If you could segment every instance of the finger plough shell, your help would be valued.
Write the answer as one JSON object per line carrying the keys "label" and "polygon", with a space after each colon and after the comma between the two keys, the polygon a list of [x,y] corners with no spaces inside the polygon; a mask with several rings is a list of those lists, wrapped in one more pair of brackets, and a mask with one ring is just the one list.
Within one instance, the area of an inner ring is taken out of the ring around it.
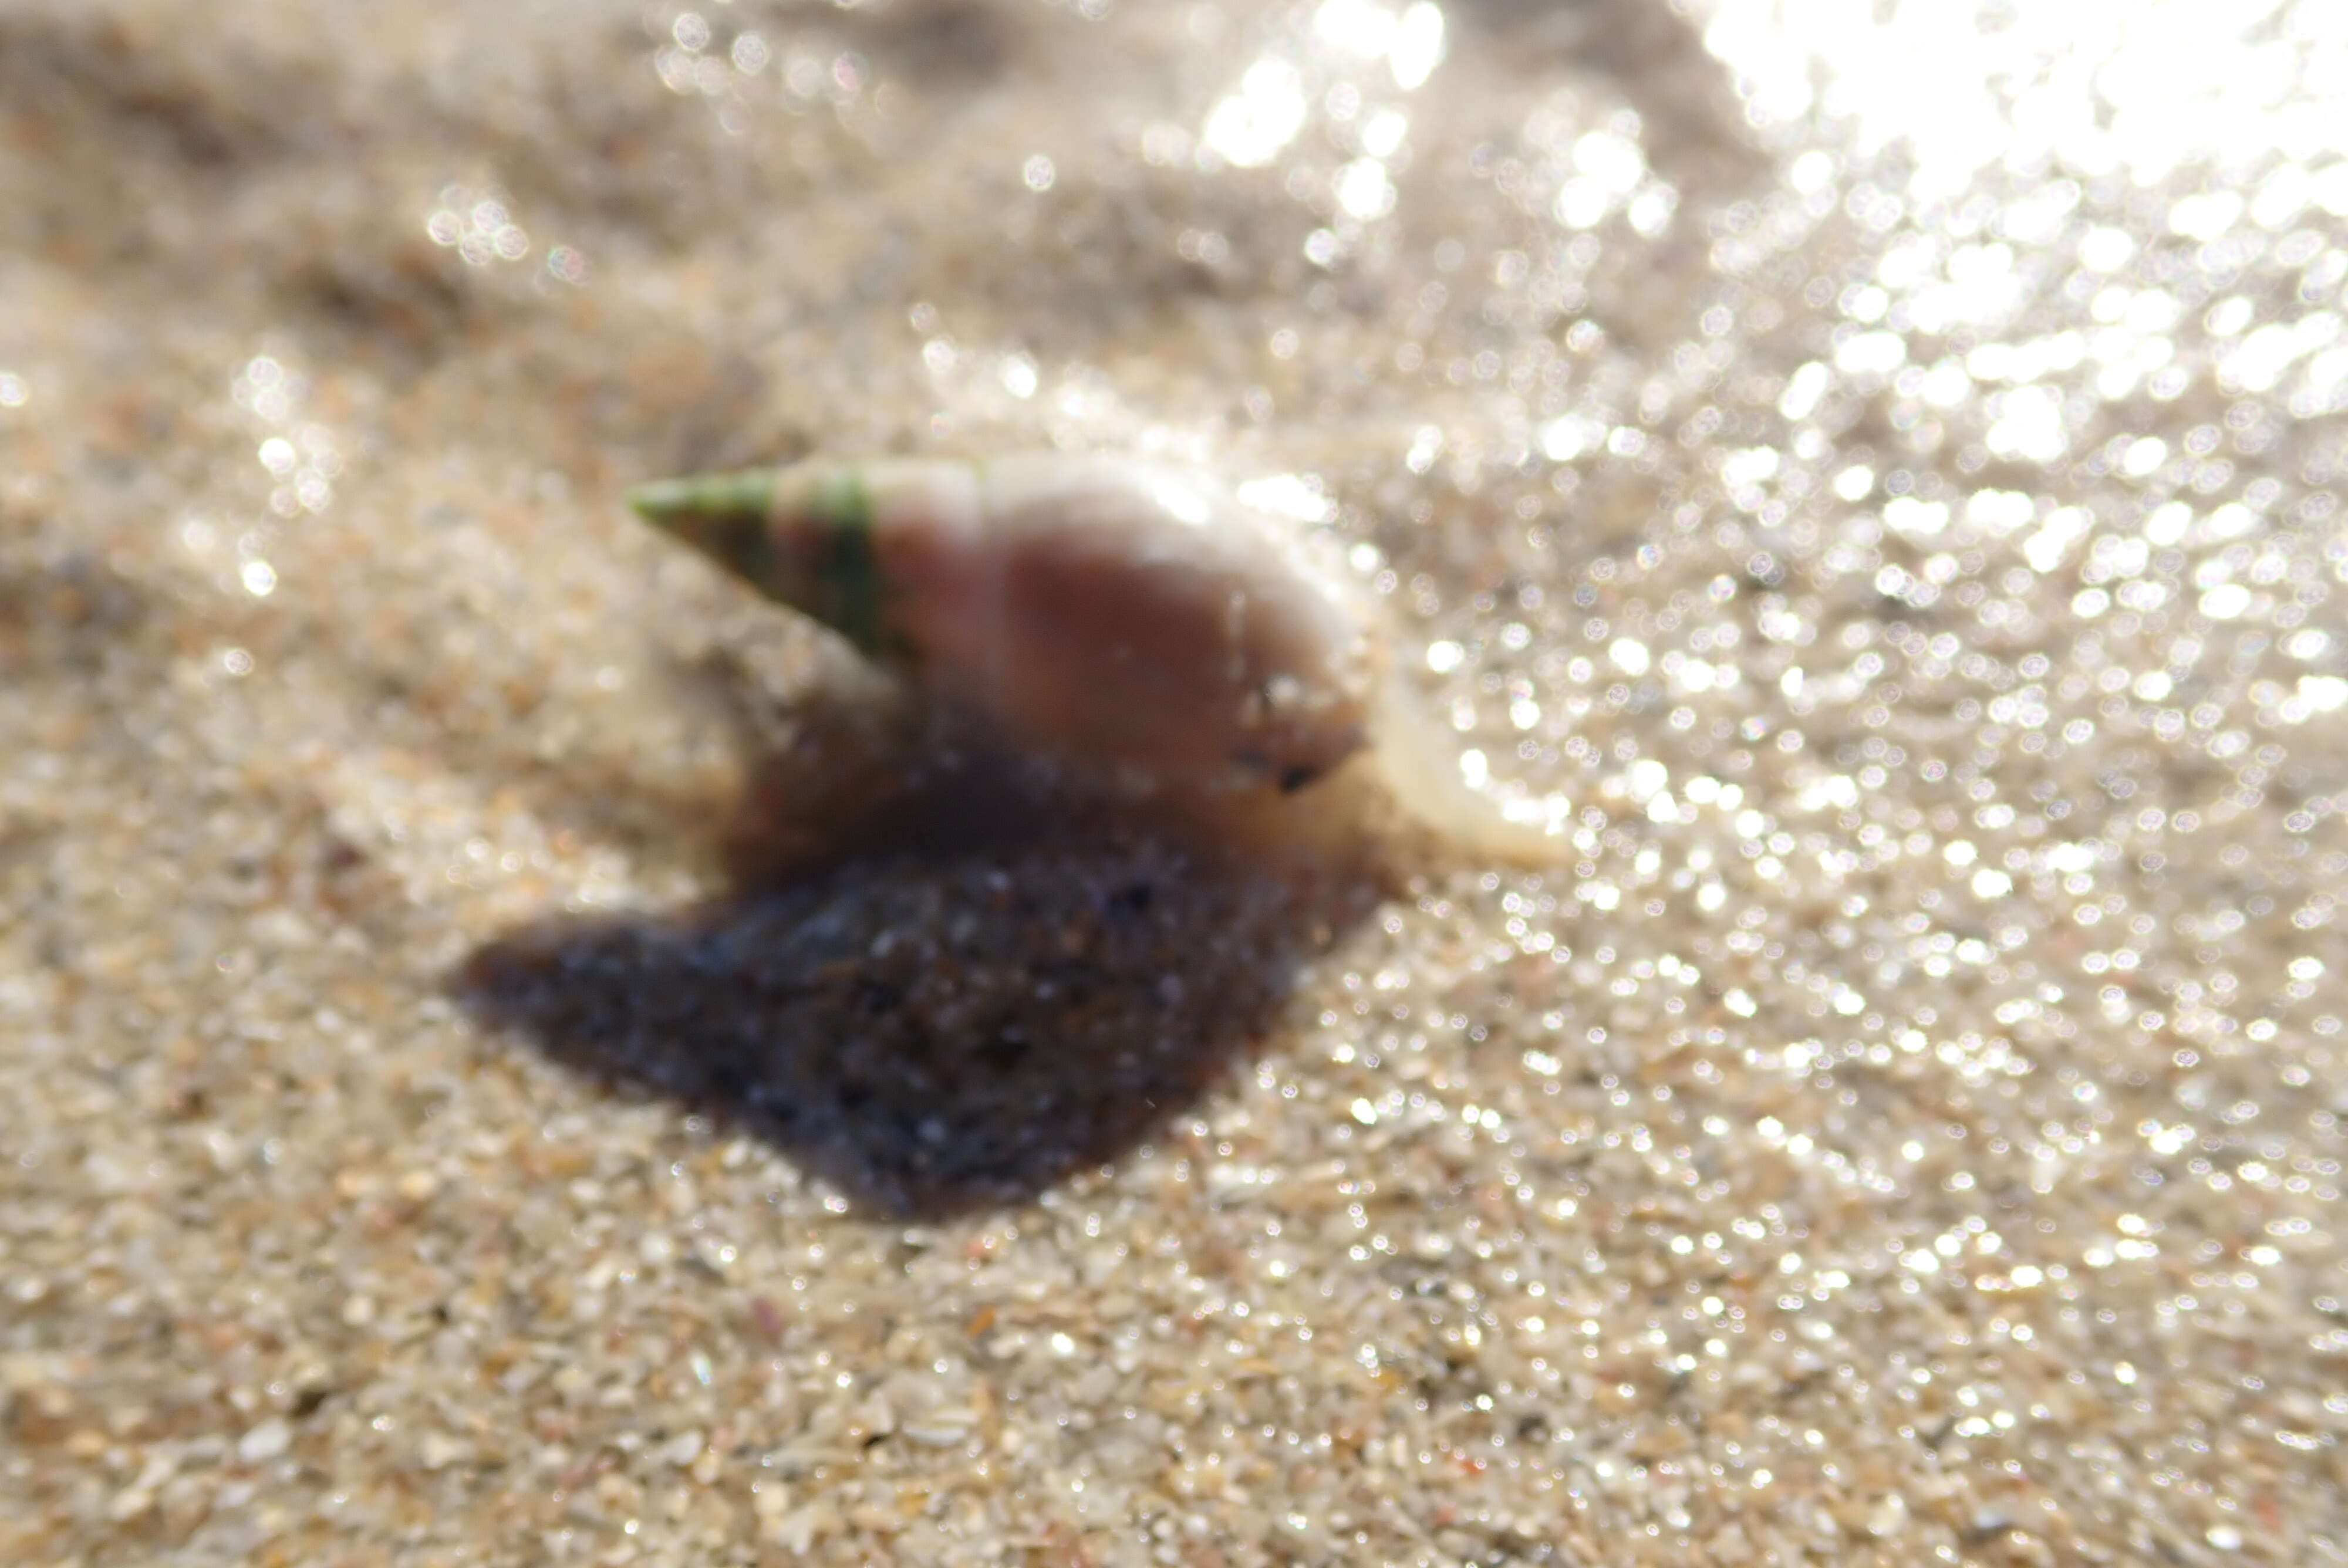
{"label": "finger plough shell", "polygon": [[1463,849],[1512,860],[1554,860],[1560,842],[1551,829],[1466,787],[1452,753],[1395,680],[1384,621],[1362,589],[1286,521],[1254,509],[1199,473],[1115,456],[1034,454],[969,462],[932,459],[824,462],[659,482],[630,493],[633,507],[766,596],[819,620],[923,693],[973,714],[1020,750],[1194,796],[1296,796],[1334,773],[1374,774],[1403,813]]}

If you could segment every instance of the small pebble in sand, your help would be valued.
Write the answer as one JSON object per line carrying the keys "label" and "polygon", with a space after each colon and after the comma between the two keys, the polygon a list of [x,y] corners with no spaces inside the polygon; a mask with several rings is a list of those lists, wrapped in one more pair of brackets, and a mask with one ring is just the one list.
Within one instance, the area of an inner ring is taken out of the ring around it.
{"label": "small pebble in sand", "polygon": [[1370,600],[1306,538],[1196,473],[1117,456],[1031,454],[981,462],[911,459],[826,462],[658,482],[631,492],[635,509],[770,598],[817,619],[930,696],[976,715],[1019,749],[1189,799],[1225,802],[1235,823],[1262,804],[1297,794],[1342,772],[1374,787],[1316,791],[1315,832],[1329,833],[1332,818],[1365,827],[1358,802],[1375,797],[1456,854],[1536,865],[1557,859],[1555,825],[1468,786],[1457,752],[1422,713],[1389,655],[1392,640]]}

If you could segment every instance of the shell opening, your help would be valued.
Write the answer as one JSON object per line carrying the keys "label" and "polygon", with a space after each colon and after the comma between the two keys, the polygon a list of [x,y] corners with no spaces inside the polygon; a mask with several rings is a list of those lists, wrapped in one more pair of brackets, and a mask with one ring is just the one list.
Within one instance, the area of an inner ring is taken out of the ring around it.
{"label": "shell opening", "polygon": [[1422,698],[1398,673],[1390,673],[1383,683],[1372,750],[1378,778],[1401,812],[1451,853],[1529,869],[1553,867],[1568,857],[1571,849],[1562,800],[1547,810],[1520,811],[1469,781],[1468,773],[1483,762],[1480,753],[1463,755],[1450,734],[1435,722]]}

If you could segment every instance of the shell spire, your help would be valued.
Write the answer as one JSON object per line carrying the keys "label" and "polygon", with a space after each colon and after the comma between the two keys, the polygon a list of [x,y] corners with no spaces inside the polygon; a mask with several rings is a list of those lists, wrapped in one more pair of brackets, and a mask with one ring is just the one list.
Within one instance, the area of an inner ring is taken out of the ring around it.
{"label": "shell spire", "polygon": [[763,518],[772,507],[774,470],[763,469],[740,471],[651,482],[633,487],[625,497],[631,507],[650,522],[682,532],[693,519],[720,516],[747,515]]}
{"label": "shell spire", "polygon": [[870,655],[883,652],[877,614],[879,591],[870,538],[871,504],[857,466],[799,465],[788,468],[735,471],[652,482],[630,490],[627,501],[644,519],[695,548],[761,593],[828,624]]}

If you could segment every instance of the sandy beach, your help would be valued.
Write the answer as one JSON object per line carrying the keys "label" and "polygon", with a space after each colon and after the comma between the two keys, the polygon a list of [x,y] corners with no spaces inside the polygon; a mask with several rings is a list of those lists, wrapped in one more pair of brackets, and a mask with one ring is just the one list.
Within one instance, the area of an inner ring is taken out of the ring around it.
{"label": "sandy beach", "polygon": [[[1531,0],[418,0],[399,5],[5,0],[0,33],[0,1561],[32,1565],[458,1564],[2193,1564],[2348,1563],[2348,1245],[2341,1226],[2348,1003],[2348,35],[2334,4]],[[1146,454],[1254,486],[1349,561],[1481,788],[1560,804],[1553,869],[1431,863],[1301,880],[960,774],[908,817],[859,824],[860,781],[937,763],[848,650],[632,518],[620,496],[646,478],[820,455],[1056,449]]]}

